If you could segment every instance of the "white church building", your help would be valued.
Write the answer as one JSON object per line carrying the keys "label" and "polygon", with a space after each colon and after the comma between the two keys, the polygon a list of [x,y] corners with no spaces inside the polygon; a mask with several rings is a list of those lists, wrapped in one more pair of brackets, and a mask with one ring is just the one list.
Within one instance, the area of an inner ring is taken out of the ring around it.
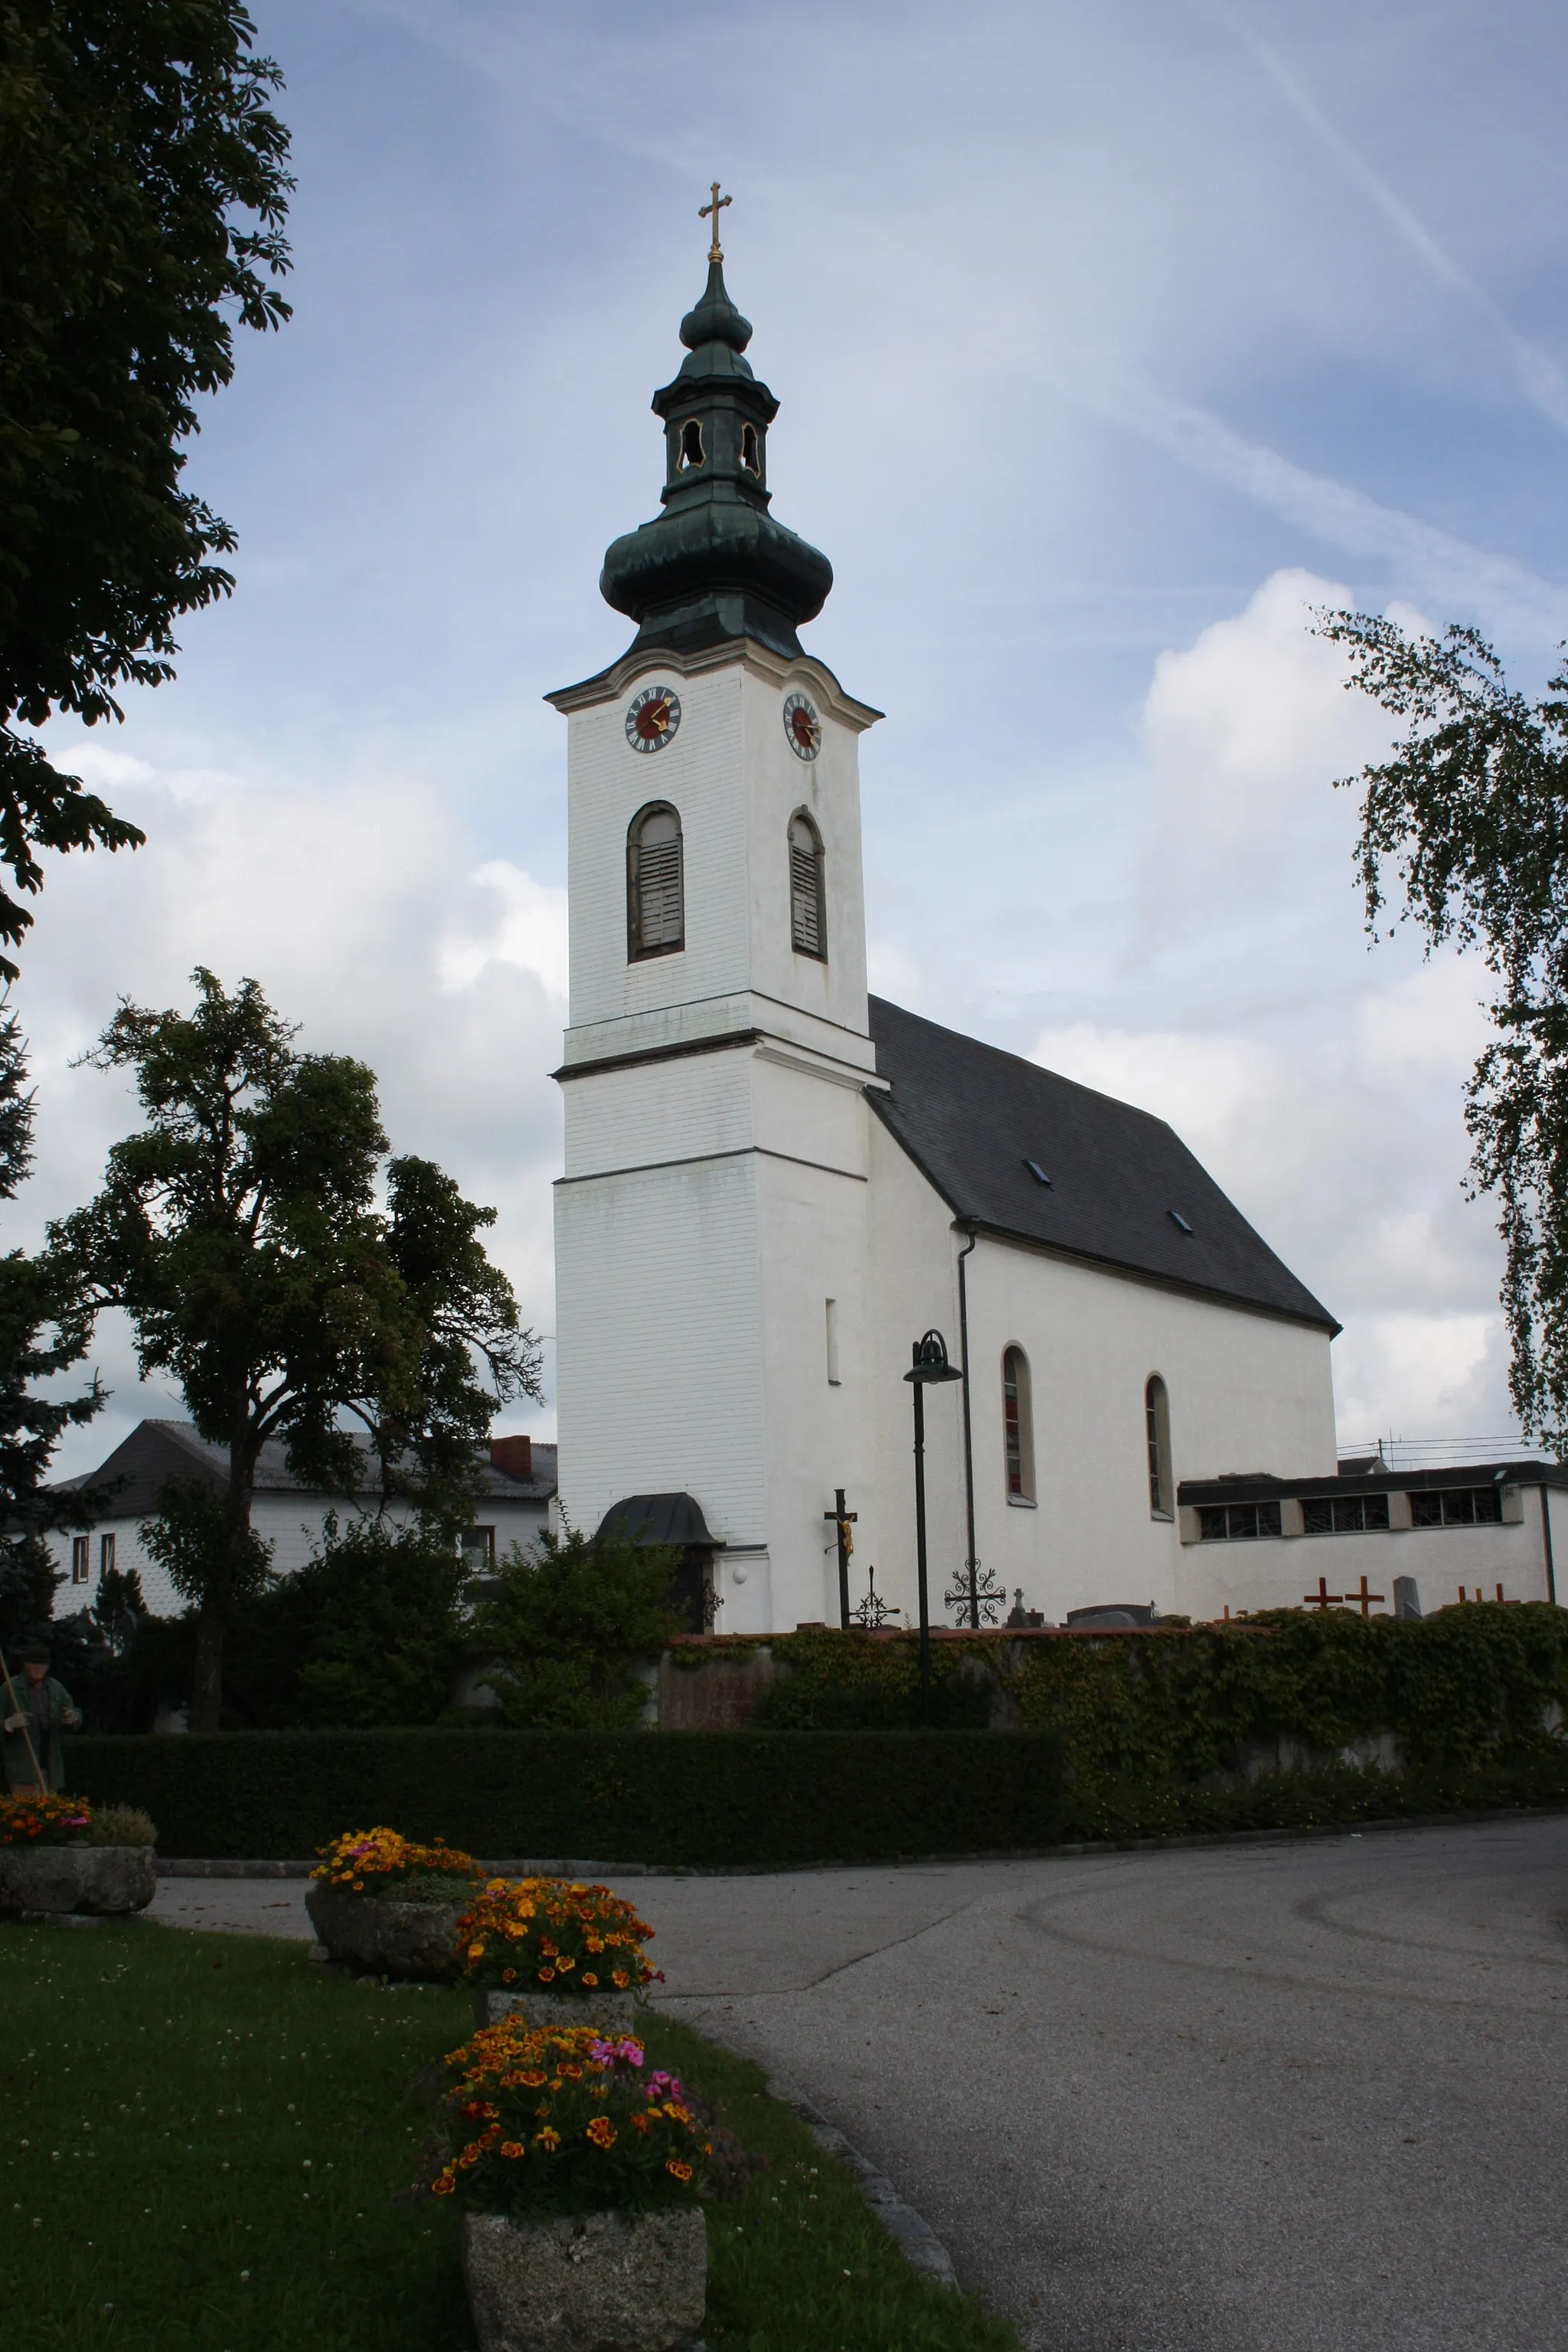
{"label": "white church building", "polygon": [[[556,1193],[559,1486],[568,1518],[681,1542],[718,1631],[755,1634],[841,1618],[837,1496],[854,1515],[847,1598],[916,1612],[910,1364],[916,1342],[936,1330],[964,1377],[924,1390],[931,1621],[992,1622],[1016,1592],[1049,1622],[1111,1602],[1202,1616],[1300,1601],[1319,1580],[1312,1489],[1340,1502],[1330,1531],[1384,1538],[1370,1556],[1382,1605],[1415,1559],[1387,1538],[1421,1532],[1407,1507],[1379,1505],[1381,1465],[1339,1479],[1330,1354],[1337,1325],[1160,1118],[867,994],[858,739],[879,717],[798,640],[832,586],[830,563],[769,514],[767,436],[778,404],[742,357],[752,331],[728,298],[716,240],[705,294],[679,328],[688,356],[652,404],[666,433],[663,513],[609,548],[599,585],[638,633],[612,667],[548,698],[568,720],[570,1023],[564,1040],[565,1168]],[[1468,1542],[1427,1570],[1433,1606],[1453,1565],[1535,1598],[1550,1586],[1545,1486],[1536,1520],[1490,1468],[1455,1474],[1468,1493],[1493,1480]]]}

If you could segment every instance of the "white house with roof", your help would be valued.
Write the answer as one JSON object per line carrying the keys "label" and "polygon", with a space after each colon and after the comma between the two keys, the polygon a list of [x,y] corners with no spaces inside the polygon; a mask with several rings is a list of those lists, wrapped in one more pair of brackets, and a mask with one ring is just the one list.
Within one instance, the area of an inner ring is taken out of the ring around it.
{"label": "white house with roof", "polygon": [[877,1612],[870,1592],[912,1618],[918,1602],[910,1369],[924,1334],[939,1333],[956,1378],[922,1386],[931,1619],[991,1622],[1016,1593],[1051,1622],[1108,1603],[1205,1617],[1333,1594],[1350,1581],[1388,1609],[1396,1572],[1440,1601],[1478,1583],[1520,1599],[1553,1593],[1550,1474],[1449,1473],[1455,1518],[1421,1482],[1342,1481],[1336,1460],[1329,1311],[1272,1251],[1163,1120],[868,994],[858,742],[879,717],[798,639],[831,587],[831,565],[770,515],[766,437],[778,404],[742,357],[752,331],[729,299],[716,247],[704,296],[679,328],[688,356],[653,402],[666,436],[662,514],[609,548],[600,589],[638,632],[612,667],[549,698],[568,724],[570,1012],[561,1067],[567,1142],[556,1211],[560,1499],[574,1525],[611,1524],[678,1541],[721,1631],[755,1633]]}
{"label": "white house with roof", "polygon": [[[91,1607],[106,1568],[137,1573],[148,1607],[156,1614],[177,1614],[184,1606],[142,1541],[141,1526],[156,1512],[161,1492],[171,1481],[203,1482],[220,1491],[227,1484],[227,1455],[182,1420],[147,1419],[139,1423],[94,1472],[61,1485],[62,1493],[89,1486],[106,1490],[109,1506],[89,1532],[57,1531],[47,1538],[62,1583],[57,1593],[56,1614]],[[252,1515],[253,1530],[271,1546],[274,1570],[293,1573],[320,1548],[329,1513],[344,1525],[355,1515],[375,1516],[383,1507],[395,1525],[412,1517],[404,1500],[384,1498],[374,1485],[375,1465],[367,1453],[365,1481],[352,1498],[307,1486],[289,1471],[281,1442],[265,1444],[258,1465]],[[528,1547],[546,1524],[555,1490],[555,1448],[522,1435],[494,1438],[480,1466],[480,1491],[472,1524],[461,1534],[463,1551],[479,1571],[517,1542]]]}

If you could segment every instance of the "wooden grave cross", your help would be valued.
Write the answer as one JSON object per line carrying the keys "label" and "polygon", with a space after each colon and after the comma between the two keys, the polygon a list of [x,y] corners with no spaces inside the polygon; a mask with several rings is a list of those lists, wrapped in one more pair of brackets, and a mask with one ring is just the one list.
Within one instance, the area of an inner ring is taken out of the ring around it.
{"label": "wooden grave cross", "polygon": [[1360,1592],[1351,1592],[1345,1597],[1351,1604],[1359,1606],[1363,1619],[1369,1616],[1372,1603],[1384,1603],[1385,1596],[1368,1591],[1368,1580],[1364,1572],[1360,1579]]}
{"label": "wooden grave cross", "polygon": [[1316,1607],[1323,1611],[1334,1606],[1342,1605],[1344,1596],[1331,1595],[1327,1593],[1326,1576],[1321,1576],[1317,1594],[1309,1593],[1303,1596],[1303,1605]]}

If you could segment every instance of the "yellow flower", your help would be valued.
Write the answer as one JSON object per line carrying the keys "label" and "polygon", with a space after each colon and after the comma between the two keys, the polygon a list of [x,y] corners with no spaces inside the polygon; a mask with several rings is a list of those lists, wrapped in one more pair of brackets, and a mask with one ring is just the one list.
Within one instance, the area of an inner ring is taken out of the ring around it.
{"label": "yellow flower", "polygon": [[668,2173],[681,2182],[689,2181],[692,2176],[692,2167],[689,2164],[674,2158],[667,2161],[666,2168]]}
{"label": "yellow flower", "polygon": [[536,2144],[545,2148],[547,2152],[552,2153],[560,2145],[560,2135],[552,2127],[547,2126],[536,2135]]}
{"label": "yellow flower", "polygon": [[499,2152],[501,2158],[510,2160],[521,2160],[525,2156],[525,2148],[522,2143],[512,2140],[500,2142]]}
{"label": "yellow flower", "polygon": [[614,2146],[617,2136],[608,2118],[603,2116],[596,2116],[591,2120],[585,2128],[585,2135],[594,2145],[605,2151]]}

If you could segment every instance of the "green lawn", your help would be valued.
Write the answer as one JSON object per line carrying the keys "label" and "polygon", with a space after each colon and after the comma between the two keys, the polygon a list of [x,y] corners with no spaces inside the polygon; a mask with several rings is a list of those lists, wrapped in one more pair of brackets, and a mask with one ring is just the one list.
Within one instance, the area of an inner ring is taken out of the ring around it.
{"label": "green lawn", "polygon": [[[85,1929],[0,1926],[0,2306],[28,2347],[145,2352],[461,2352],[471,2344],[451,2202],[395,2202],[419,2175],[441,2058],[468,2031],[468,2000],[454,1991],[387,1988],[311,1968],[303,1946],[122,1923]],[[820,2156],[798,2119],[766,2098],[760,2072],[662,2021],[648,2034],[651,2050],[716,2101],[739,2137],[772,2160],[741,2202],[710,2208],[710,2352],[1017,2352],[1012,2328],[916,2277],[867,2212],[849,2177]]]}

